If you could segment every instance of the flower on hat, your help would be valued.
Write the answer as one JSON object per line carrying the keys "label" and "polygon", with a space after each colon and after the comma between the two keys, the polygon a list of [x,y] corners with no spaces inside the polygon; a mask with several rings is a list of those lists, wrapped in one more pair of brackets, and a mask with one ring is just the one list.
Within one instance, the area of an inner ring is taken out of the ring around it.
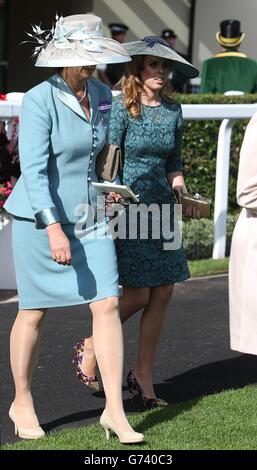
{"label": "flower on hat", "polygon": [[147,47],[153,48],[156,44],[161,44],[167,47],[171,47],[165,40],[160,37],[156,36],[147,36],[142,39],[147,45]]}
{"label": "flower on hat", "polygon": [[[54,25],[51,30],[45,30],[41,29],[41,25],[30,25],[32,26],[32,30],[34,34],[26,32],[26,34],[30,37],[34,39],[33,41],[24,41],[20,44],[30,43],[37,44],[32,55],[32,57],[36,57],[47,45],[53,37],[55,29]],[[56,23],[59,19],[59,17],[56,13]]]}

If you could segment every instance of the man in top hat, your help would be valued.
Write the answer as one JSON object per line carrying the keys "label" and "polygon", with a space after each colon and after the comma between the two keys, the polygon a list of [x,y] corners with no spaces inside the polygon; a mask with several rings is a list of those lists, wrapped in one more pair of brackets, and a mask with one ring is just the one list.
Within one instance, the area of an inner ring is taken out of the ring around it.
{"label": "man in top hat", "polygon": [[220,32],[216,32],[216,38],[223,50],[211,58],[204,61],[202,65],[201,78],[201,93],[224,93],[228,91],[240,91],[246,93],[253,93],[257,91],[257,62],[249,58],[243,53],[238,50],[239,47],[245,36],[245,33],[241,32],[240,21],[236,20],[225,20],[220,23]]}
{"label": "man in top hat", "polygon": [[[172,77],[170,80],[173,91],[180,93],[186,93],[188,88],[188,84],[189,82],[188,78],[179,72],[178,71],[174,71],[173,73],[172,71]],[[163,29],[162,32],[161,36],[170,46],[170,47],[187,60],[187,57],[183,54],[177,51],[176,50],[176,42],[177,36],[173,30],[171,29]]]}
{"label": "man in top hat", "polygon": [[[102,65],[97,66],[97,71],[99,79],[106,84],[111,88],[119,81],[123,74],[125,69],[125,64],[121,63],[117,64]],[[127,32],[129,28],[124,24],[118,23],[111,23],[108,25],[110,30],[112,38],[122,44],[126,41]]]}

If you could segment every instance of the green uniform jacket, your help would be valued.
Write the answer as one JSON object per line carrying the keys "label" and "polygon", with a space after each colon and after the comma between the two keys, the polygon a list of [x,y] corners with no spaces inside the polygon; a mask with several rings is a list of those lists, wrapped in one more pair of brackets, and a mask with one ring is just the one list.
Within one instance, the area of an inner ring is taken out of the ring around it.
{"label": "green uniform jacket", "polygon": [[237,52],[221,52],[214,57],[206,60],[202,63],[201,80],[201,93],[224,93],[229,90],[240,91],[247,93],[255,93],[257,90],[257,61],[247,58],[244,54]]}

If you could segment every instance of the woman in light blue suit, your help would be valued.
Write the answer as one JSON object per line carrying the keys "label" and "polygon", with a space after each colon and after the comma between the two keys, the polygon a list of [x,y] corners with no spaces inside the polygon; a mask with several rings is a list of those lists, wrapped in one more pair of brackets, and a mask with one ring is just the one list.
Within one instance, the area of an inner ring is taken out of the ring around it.
{"label": "woman in light blue suit", "polygon": [[100,35],[101,19],[92,15],[76,15],[58,19],[51,39],[37,26],[34,30],[36,39],[47,38],[39,54],[36,66],[58,67],[59,73],[32,89],[25,95],[22,107],[19,141],[22,174],[5,206],[6,210],[14,215],[13,228],[13,245],[20,309],[11,332],[11,364],[16,390],[15,398],[10,408],[9,415],[19,436],[25,438],[39,438],[45,434],[38,421],[34,408],[30,385],[38,347],[42,322],[48,308],[88,303],[93,316],[94,345],[106,395],[106,406],[100,420],[108,437],[112,429],[118,436],[120,441],[126,443],[143,441],[143,435],[133,431],[126,418],[122,402],[122,376],[123,346],[122,333],[118,307],[118,278],[114,243],[108,233],[108,223],[104,217],[99,221],[96,217],[96,197],[90,182],[97,179],[95,171],[95,161],[107,138],[109,114],[111,106],[111,93],[106,86],[90,78],[97,63],[111,63],[129,61],[130,57],[119,44]]}

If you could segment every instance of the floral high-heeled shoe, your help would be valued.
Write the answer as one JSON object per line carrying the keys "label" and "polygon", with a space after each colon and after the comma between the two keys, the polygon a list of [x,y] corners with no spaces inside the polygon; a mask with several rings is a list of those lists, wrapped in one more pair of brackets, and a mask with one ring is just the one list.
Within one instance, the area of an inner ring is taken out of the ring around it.
{"label": "floral high-heeled shoe", "polygon": [[97,376],[89,376],[83,373],[82,369],[81,368],[84,350],[84,347],[85,339],[81,339],[74,348],[74,355],[73,362],[76,366],[76,374],[79,380],[85,385],[89,387],[93,390],[95,391],[99,391],[100,389],[100,385]]}
{"label": "floral high-heeled shoe", "polygon": [[127,379],[128,388],[130,393],[130,398],[133,398],[134,395],[139,395],[142,401],[142,405],[144,410],[150,410],[156,408],[167,406],[168,404],[165,400],[158,398],[148,398],[144,396],[143,397],[143,392],[136,378],[134,373],[134,369],[131,369],[128,374]]}

